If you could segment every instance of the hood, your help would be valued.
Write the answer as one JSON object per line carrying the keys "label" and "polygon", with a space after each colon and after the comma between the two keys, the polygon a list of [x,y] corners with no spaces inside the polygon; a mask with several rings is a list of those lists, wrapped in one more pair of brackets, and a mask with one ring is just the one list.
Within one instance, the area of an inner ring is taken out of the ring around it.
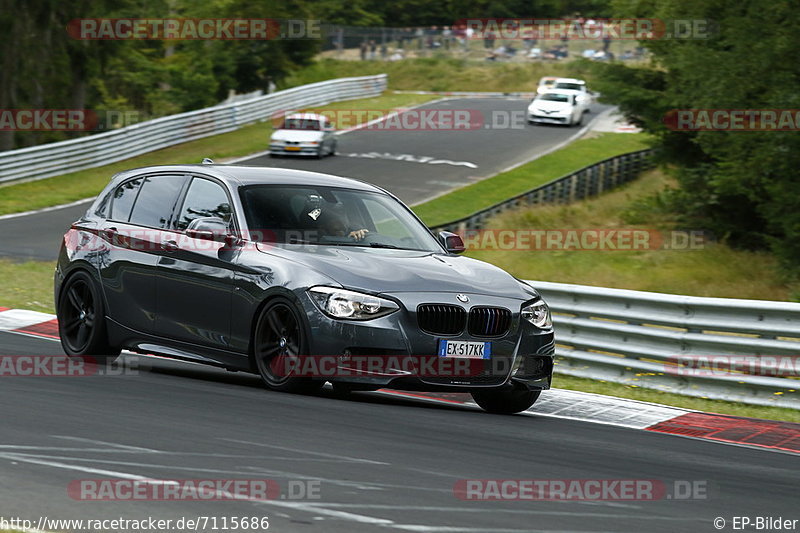
{"label": "hood", "polygon": [[538,100],[533,102],[529,106],[529,111],[540,109],[545,111],[554,112],[562,112],[567,113],[571,111],[572,105],[568,102],[560,102],[548,100]]}
{"label": "hood", "polygon": [[321,141],[323,137],[324,132],[320,131],[296,130],[278,129],[272,133],[271,139],[275,141],[309,142],[314,141]]}
{"label": "hood", "polygon": [[[329,277],[346,288],[376,293],[395,294],[405,292],[445,292],[479,294],[523,300],[531,299],[531,295],[521,288],[520,282],[503,270],[487,263],[466,257],[405,250],[380,249],[357,247],[316,246],[307,247],[277,245],[280,249],[278,254],[297,263],[302,264]],[[276,249],[268,245],[258,244],[258,249],[265,253],[275,253]]]}

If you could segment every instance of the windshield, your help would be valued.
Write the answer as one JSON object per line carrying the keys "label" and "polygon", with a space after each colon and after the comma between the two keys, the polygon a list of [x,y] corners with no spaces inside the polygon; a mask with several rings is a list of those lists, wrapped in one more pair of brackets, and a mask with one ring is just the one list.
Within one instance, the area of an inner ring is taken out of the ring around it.
{"label": "windshield", "polygon": [[253,240],[274,243],[393,248],[438,252],[443,252],[438,242],[420,222],[399,202],[387,195],[365,191],[328,187],[277,185],[255,185],[241,188],[240,193],[247,221]]}
{"label": "windshield", "polygon": [[282,129],[316,131],[320,131],[322,128],[319,120],[313,119],[291,118],[293,119],[286,119],[281,128]]}
{"label": "windshield", "polygon": [[577,90],[580,91],[584,88],[582,84],[562,82],[560,82],[555,85],[556,90],[557,89]]}
{"label": "windshield", "polygon": [[569,102],[569,99],[568,95],[556,94],[544,94],[537,97],[536,100],[540,100],[560,102]]}

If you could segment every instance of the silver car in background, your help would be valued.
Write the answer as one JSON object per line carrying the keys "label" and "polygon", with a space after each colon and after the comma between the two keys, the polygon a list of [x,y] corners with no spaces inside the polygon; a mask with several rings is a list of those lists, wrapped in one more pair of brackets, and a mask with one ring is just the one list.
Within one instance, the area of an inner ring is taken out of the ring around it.
{"label": "silver car in background", "polygon": [[335,155],[337,144],[335,129],[327,117],[319,114],[309,113],[298,113],[286,116],[279,128],[274,131],[270,140],[270,156],[290,155],[311,156],[319,158],[329,155]]}

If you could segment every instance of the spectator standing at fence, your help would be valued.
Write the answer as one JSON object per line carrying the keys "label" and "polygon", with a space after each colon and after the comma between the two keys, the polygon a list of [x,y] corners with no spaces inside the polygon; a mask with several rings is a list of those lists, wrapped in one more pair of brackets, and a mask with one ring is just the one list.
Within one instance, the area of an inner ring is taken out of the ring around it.
{"label": "spectator standing at fence", "polygon": [[369,44],[369,59],[373,60],[376,59],[377,55],[377,45],[375,41],[370,39]]}
{"label": "spectator standing at fence", "polygon": [[444,26],[442,32],[443,44],[445,49],[449,51],[450,47],[453,33],[449,26]]}

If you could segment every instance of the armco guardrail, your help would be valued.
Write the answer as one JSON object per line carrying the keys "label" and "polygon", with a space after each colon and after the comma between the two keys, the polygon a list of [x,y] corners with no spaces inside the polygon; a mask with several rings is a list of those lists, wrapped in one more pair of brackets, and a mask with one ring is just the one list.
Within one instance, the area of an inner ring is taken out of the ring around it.
{"label": "armco guardrail", "polygon": [[462,233],[467,230],[482,229],[488,219],[510,209],[549,203],[568,203],[597,195],[636,178],[643,171],[653,166],[652,157],[654,150],[641,150],[609,158],[581,169],[543,185],[452,222],[436,225],[434,229]]}
{"label": "armco guardrail", "polygon": [[554,315],[558,361],[557,371],[566,374],[662,390],[685,395],[734,401],[752,404],[800,408],[800,309],[799,303],[685,296],[536,281],[530,281],[550,305]]}
{"label": "armco guardrail", "polygon": [[[104,165],[180,143],[235,130],[245,125],[269,119],[274,113],[321,105],[336,101],[376,96],[387,88],[387,75],[335,79],[285,90],[248,100],[159,118],[111,131],[70,140],[9,151],[0,152],[0,183],[21,180],[40,179]],[[269,139],[265,136],[264,143],[266,148]]]}

